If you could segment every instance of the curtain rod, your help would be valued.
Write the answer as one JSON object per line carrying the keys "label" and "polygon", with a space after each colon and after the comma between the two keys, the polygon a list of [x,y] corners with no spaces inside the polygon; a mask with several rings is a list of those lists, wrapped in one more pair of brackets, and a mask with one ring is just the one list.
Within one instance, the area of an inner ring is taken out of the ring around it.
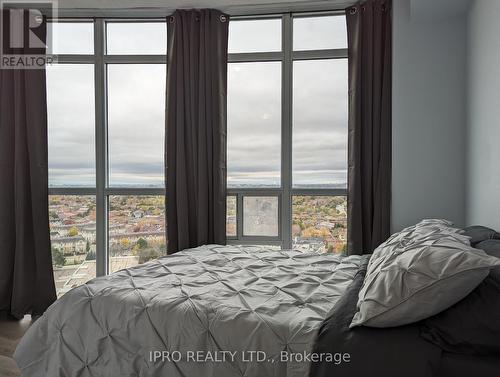
{"label": "curtain rod", "polygon": [[[340,3],[330,1],[308,2],[298,2],[294,4],[285,4],[281,3],[239,6],[216,7],[221,11],[232,16],[247,16],[258,15],[262,16],[293,12],[319,13],[324,12],[343,12],[345,8],[352,5],[356,2],[351,0]],[[90,18],[94,17],[111,18],[156,18],[169,16],[176,10],[172,8],[160,7],[137,7],[133,8],[57,8],[57,16],[63,18]],[[48,16],[52,16],[52,10],[49,8],[41,10]],[[181,9],[191,9],[190,8],[179,8]]]}

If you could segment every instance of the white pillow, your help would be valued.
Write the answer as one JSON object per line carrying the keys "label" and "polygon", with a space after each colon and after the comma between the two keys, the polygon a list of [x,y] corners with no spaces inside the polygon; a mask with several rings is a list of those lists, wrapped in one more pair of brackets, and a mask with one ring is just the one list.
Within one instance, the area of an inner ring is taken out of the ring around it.
{"label": "white pillow", "polygon": [[361,325],[373,327],[393,327],[413,323],[438,313],[454,304],[466,296],[488,275],[491,268],[500,265],[500,259],[489,256],[482,251],[470,247],[469,237],[462,235],[459,229],[451,227],[451,223],[443,220],[426,220],[393,235],[375,250],[370,261],[364,283],[360,292],[357,306],[358,310],[353,319],[350,328]]}

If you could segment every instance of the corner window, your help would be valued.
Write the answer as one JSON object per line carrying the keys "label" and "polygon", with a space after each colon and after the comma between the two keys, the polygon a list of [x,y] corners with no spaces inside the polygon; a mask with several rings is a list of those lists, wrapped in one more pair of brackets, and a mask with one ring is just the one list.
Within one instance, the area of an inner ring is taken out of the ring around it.
{"label": "corner window", "polygon": [[166,255],[166,244],[164,162],[166,54],[166,23],[162,21],[140,22],[123,20],[119,22],[98,18],[84,22],[66,21],[51,24],[54,35],[55,51],[60,54],[57,64],[47,67],[50,221],[53,264],[58,296],[94,277],[143,263]]}
{"label": "corner window", "polygon": [[278,245],[286,250],[292,248],[306,252],[310,251],[340,253],[346,249],[347,211],[347,109],[348,89],[347,64],[347,37],[345,16],[332,13],[315,16],[296,14],[286,14],[279,18],[231,19],[228,88],[228,188],[232,205],[227,207],[233,220],[228,225],[229,243],[246,244]]}

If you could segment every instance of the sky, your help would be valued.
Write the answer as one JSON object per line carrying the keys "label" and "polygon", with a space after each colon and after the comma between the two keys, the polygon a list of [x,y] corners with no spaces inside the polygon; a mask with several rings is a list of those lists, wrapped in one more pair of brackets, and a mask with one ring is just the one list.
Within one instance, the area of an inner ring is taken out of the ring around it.
{"label": "sky", "polygon": [[48,142],[49,158],[49,182],[51,186],[72,185],[80,185],[90,187],[95,186],[95,149],[94,70],[91,64],[80,64],[78,65],[56,65],[47,67]]}
{"label": "sky", "polygon": [[[122,65],[108,65],[108,110],[109,178],[110,186],[163,186],[165,78],[165,65]],[[293,70],[293,184],[298,187],[311,185],[336,187],[345,185],[347,162],[347,60],[295,61]],[[228,69],[228,185],[280,186],[281,157],[281,62],[260,62],[256,63],[230,63]],[[94,74],[92,64],[62,64],[48,67],[47,74],[49,129],[49,177],[51,186],[95,186],[95,151]],[[166,50],[166,31],[163,23],[113,23],[108,25],[108,54],[164,54]],[[231,21],[229,35],[229,52],[279,51],[281,47],[281,20],[274,19],[253,21]],[[320,17],[316,18],[299,18],[294,21],[294,50],[311,48],[346,48],[345,17]],[[55,53],[93,53],[92,24],[59,24],[54,31]]]}

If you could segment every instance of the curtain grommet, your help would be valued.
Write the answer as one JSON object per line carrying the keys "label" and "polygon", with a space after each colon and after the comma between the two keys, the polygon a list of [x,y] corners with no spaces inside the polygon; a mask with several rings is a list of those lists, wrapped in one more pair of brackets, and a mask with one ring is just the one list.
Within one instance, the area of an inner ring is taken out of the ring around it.
{"label": "curtain grommet", "polygon": [[224,23],[225,22],[227,21],[227,17],[224,15],[220,15],[220,21]]}
{"label": "curtain grommet", "polygon": [[357,13],[357,8],[355,7],[351,7],[349,11],[350,15],[353,15]]}
{"label": "curtain grommet", "polygon": [[169,20],[170,23],[174,23],[175,19],[175,17],[173,16],[169,16],[168,20]]}

